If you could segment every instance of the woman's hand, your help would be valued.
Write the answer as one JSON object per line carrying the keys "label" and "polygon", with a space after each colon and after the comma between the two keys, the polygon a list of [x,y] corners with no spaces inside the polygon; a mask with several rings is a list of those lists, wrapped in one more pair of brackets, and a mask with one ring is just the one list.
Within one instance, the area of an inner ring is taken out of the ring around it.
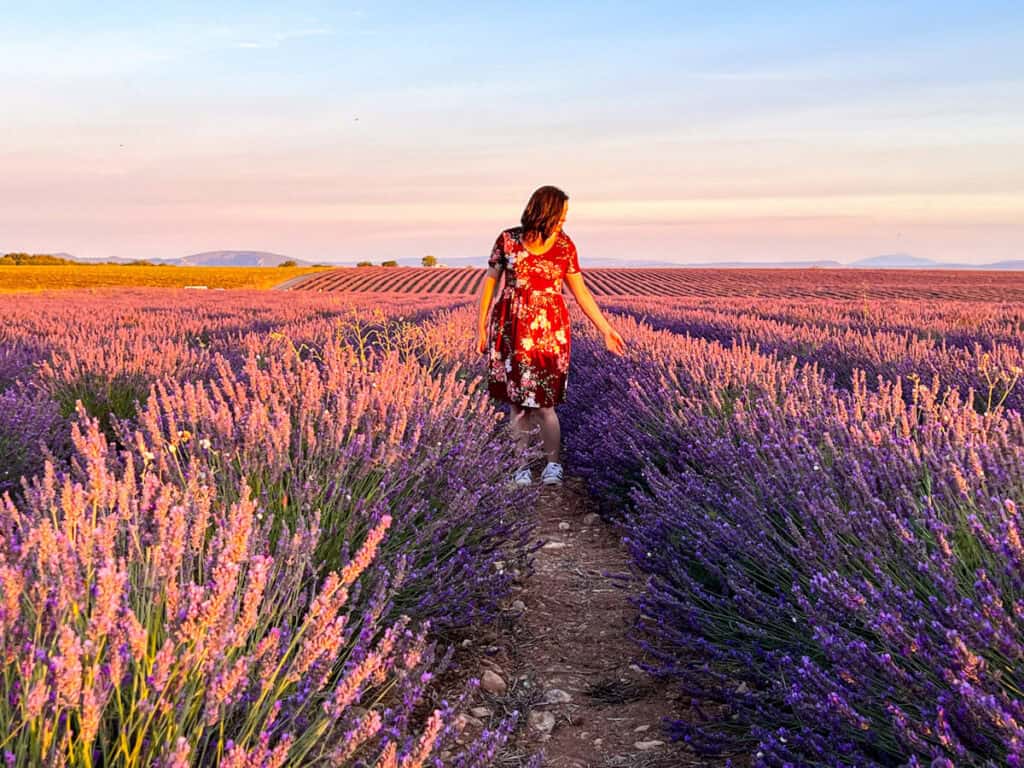
{"label": "woman's hand", "polygon": [[478,333],[477,350],[479,354],[485,354],[487,350],[488,335],[486,329],[479,329]]}
{"label": "woman's hand", "polygon": [[624,341],[617,331],[609,327],[604,335],[604,342],[607,349],[613,353],[620,356],[624,355]]}

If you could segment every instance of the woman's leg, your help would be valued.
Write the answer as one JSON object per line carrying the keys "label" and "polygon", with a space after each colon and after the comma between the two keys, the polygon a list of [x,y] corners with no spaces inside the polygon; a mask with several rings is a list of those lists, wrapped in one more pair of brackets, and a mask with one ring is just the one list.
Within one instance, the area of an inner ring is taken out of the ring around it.
{"label": "woman's leg", "polygon": [[554,406],[537,408],[536,417],[540,424],[540,429],[545,453],[549,462],[560,463],[560,448],[561,438],[559,421]]}
{"label": "woman's leg", "polygon": [[521,454],[525,453],[528,447],[529,443],[531,413],[534,409],[512,403],[510,406],[512,414],[510,428],[514,439]]}

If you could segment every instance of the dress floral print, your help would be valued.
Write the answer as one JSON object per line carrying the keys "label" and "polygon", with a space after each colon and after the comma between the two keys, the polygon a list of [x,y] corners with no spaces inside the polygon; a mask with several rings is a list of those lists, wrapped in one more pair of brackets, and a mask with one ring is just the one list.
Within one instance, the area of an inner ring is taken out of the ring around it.
{"label": "dress floral print", "polygon": [[551,248],[542,254],[532,254],[522,243],[523,227],[514,227],[503,231],[496,240],[487,265],[501,271],[505,277],[504,285],[489,315],[488,330],[488,392],[495,399],[528,407],[549,407],[565,401],[569,370],[571,337],[568,310],[561,292],[564,275],[580,272],[575,245],[564,231],[560,232]]}

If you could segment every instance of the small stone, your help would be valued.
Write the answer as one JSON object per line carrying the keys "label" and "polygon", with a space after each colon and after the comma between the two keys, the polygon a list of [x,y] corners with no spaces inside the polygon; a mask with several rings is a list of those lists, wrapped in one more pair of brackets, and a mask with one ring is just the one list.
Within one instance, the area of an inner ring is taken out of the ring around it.
{"label": "small stone", "polygon": [[642,674],[643,672],[642,668],[638,665],[634,663],[629,665],[629,669],[630,669],[635,672],[640,673]]}
{"label": "small stone", "polygon": [[736,692],[741,694],[748,693],[749,689],[745,681],[740,683],[736,690]]}
{"label": "small stone", "polygon": [[480,718],[490,718],[493,714],[493,710],[487,707],[478,706],[470,709],[470,713],[475,717]]}
{"label": "small stone", "polygon": [[486,692],[497,695],[504,695],[507,691],[507,685],[503,678],[493,671],[489,670],[485,670],[480,680],[480,687]]}
{"label": "small stone", "polygon": [[644,724],[646,725],[641,725],[636,727],[633,732],[645,732],[650,729],[650,725]]}
{"label": "small stone", "polygon": [[565,691],[557,688],[552,688],[545,692],[545,703],[555,704],[568,703],[572,701],[571,695]]}
{"label": "small stone", "polygon": [[493,566],[494,564],[495,569],[500,572],[504,570],[505,562],[499,560],[498,561],[494,561]]}
{"label": "small stone", "polygon": [[547,734],[553,730],[555,723],[555,717],[551,712],[534,710],[529,713],[528,720],[529,726],[540,733]]}
{"label": "small stone", "polygon": [[660,740],[649,740],[645,741],[639,741],[634,743],[634,748],[641,751],[646,751],[654,749],[664,745],[664,742]]}
{"label": "small stone", "polygon": [[472,646],[472,640],[469,638],[467,638],[462,641],[461,645],[463,648],[467,648]]}
{"label": "small stone", "polygon": [[600,746],[604,743],[602,738],[597,738],[593,740],[593,744],[596,746]]}
{"label": "small stone", "polygon": [[593,525],[599,520],[599,515],[596,513],[589,513],[583,517],[583,523],[588,526]]}
{"label": "small stone", "polygon": [[456,725],[458,729],[466,728],[466,726],[483,727],[484,723],[477,718],[470,715],[466,715],[465,713],[459,713],[456,717]]}
{"label": "small stone", "polygon": [[520,599],[516,599],[511,605],[511,609],[515,612],[522,612],[526,610],[526,604]]}
{"label": "small stone", "polygon": [[563,522],[559,522],[558,526],[559,530],[566,531],[570,529],[570,523],[569,523],[565,521],[561,521]]}
{"label": "small stone", "polygon": [[552,550],[564,548],[567,546],[565,542],[555,541],[549,541],[543,545],[542,549],[548,550]]}

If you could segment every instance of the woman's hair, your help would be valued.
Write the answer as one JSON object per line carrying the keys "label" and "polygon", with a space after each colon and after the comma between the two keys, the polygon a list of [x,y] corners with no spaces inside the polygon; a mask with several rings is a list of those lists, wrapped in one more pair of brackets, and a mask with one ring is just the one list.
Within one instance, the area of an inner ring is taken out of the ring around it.
{"label": "woman's hair", "polygon": [[542,242],[547,240],[555,230],[558,225],[564,205],[569,196],[559,188],[548,185],[540,187],[534,191],[526,205],[521,217],[524,240],[533,241],[538,239]]}

